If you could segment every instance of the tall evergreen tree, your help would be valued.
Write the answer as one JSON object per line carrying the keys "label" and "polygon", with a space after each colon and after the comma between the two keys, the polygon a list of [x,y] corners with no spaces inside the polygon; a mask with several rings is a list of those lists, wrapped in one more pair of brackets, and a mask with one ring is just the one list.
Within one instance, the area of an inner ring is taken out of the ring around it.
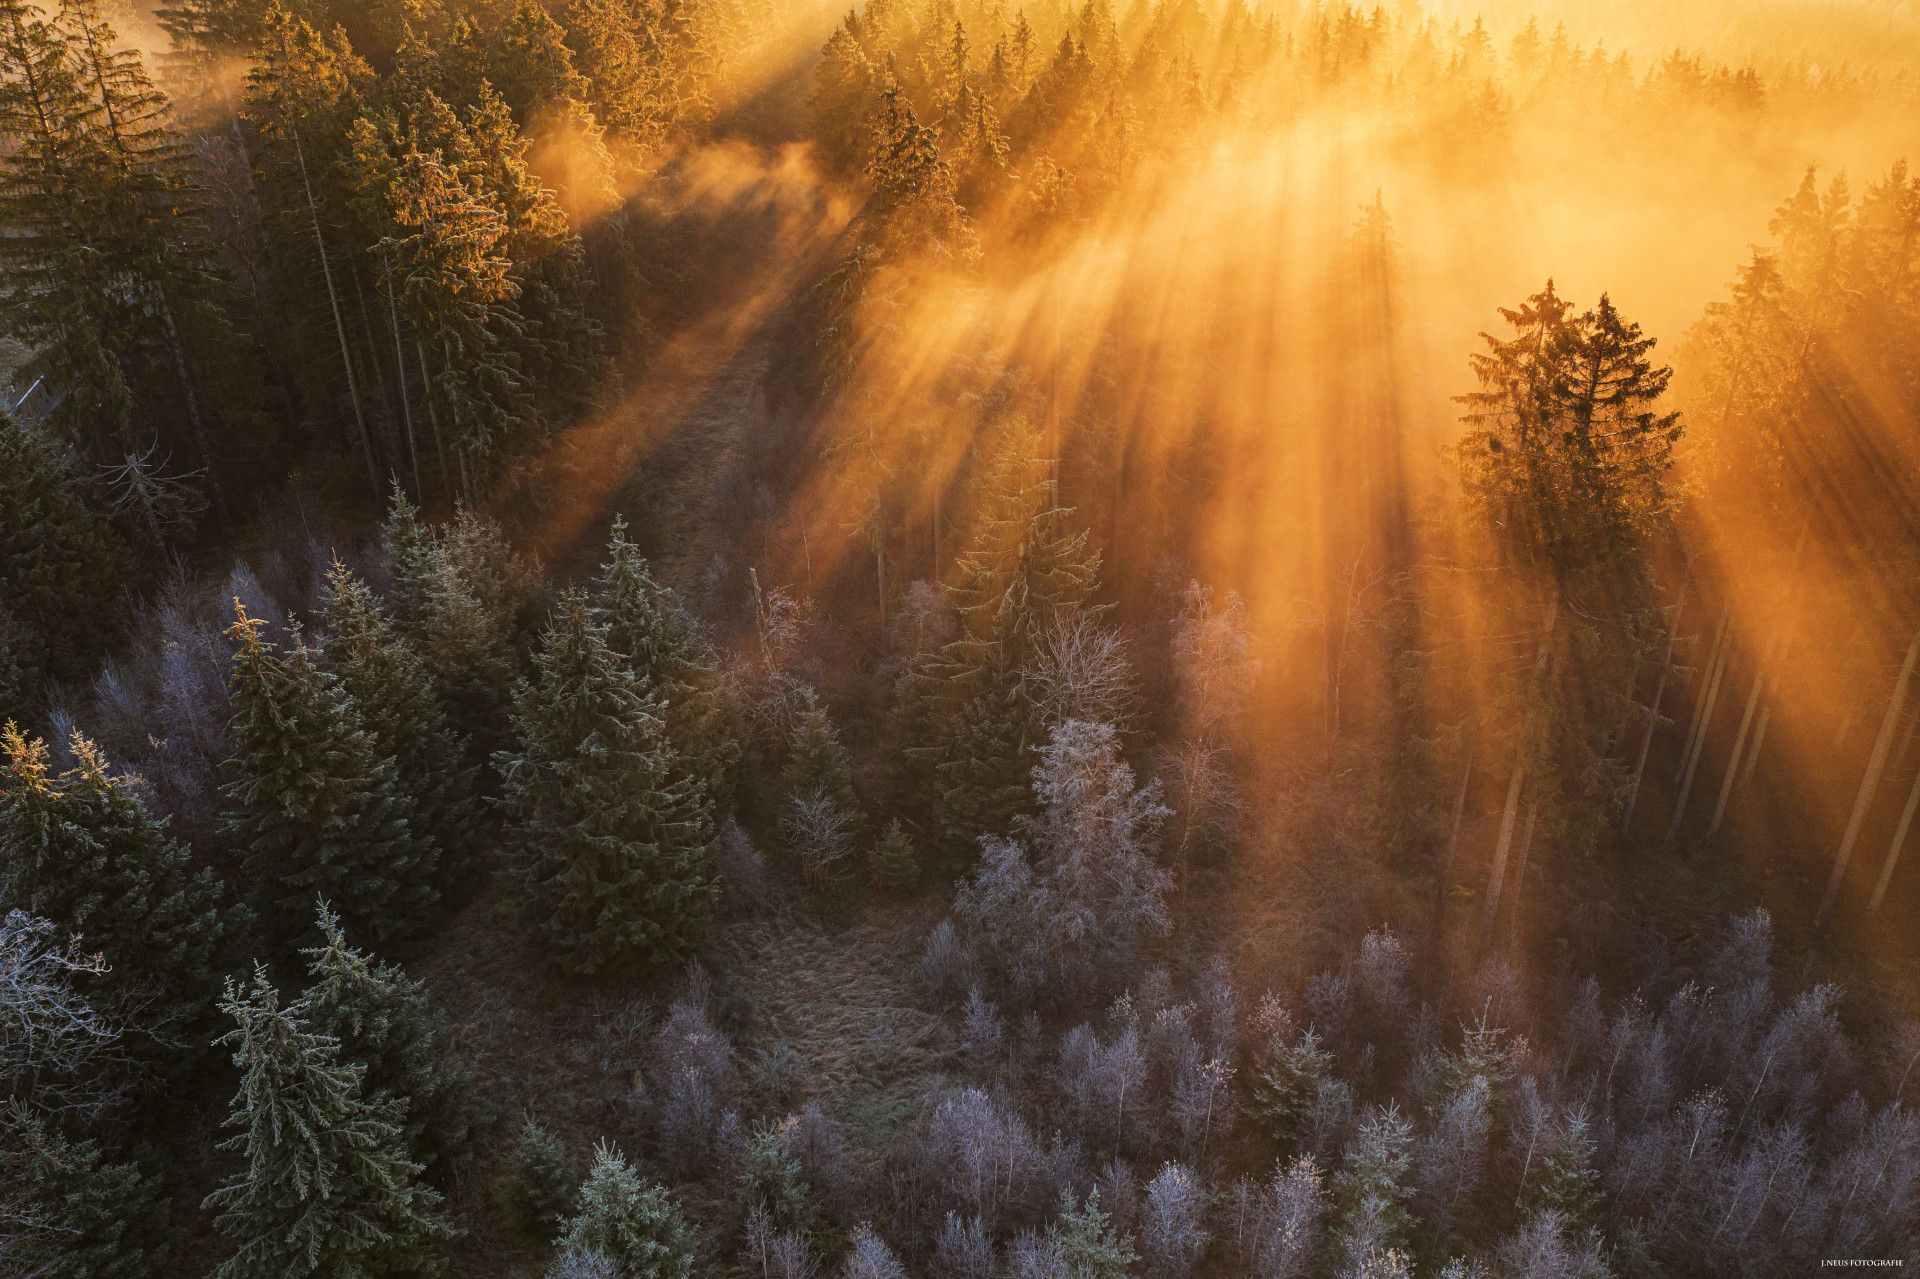
{"label": "tall evergreen tree", "polygon": [[615,519],[606,559],[592,585],[589,609],[594,620],[605,627],[609,646],[640,678],[643,688],[661,703],[667,729],[686,774],[717,816],[729,807],[741,748],[731,720],[722,673],[704,636],[671,589],[655,581],[637,547],[627,537],[624,519]]}
{"label": "tall evergreen tree", "polygon": [[305,952],[312,983],[303,998],[315,1029],[339,1041],[344,1059],[364,1065],[363,1094],[376,1104],[394,1103],[410,1156],[430,1183],[444,1188],[463,1174],[473,1155],[475,1132],[471,1095],[471,1064],[448,1053],[425,989],[395,965],[378,963],[350,946],[338,917],[323,902],[315,921],[323,943]]}
{"label": "tall evergreen tree", "polygon": [[466,763],[468,744],[452,729],[424,663],[409,641],[398,633],[370,588],[336,558],[328,571],[323,609],[326,627],[323,655],[360,713],[379,753],[395,759],[401,785],[415,800],[415,826],[433,838],[440,851],[440,881],[444,893],[456,893],[471,876],[479,815],[474,792],[474,769]]}
{"label": "tall evergreen tree", "polygon": [[236,1132],[223,1146],[240,1153],[245,1165],[206,1199],[236,1251],[215,1271],[219,1279],[278,1279],[433,1276],[444,1272],[450,1230],[438,1194],[420,1181],[420,1167],[407,1158],[399,1108],[391,1099],[368,1097],[363,1090],[364,1067],[342,1060],[339,1041],[315,1030],[302,1003],[285,1006],[263,971],[257,971],[250,986],[229,982],[222,1009],[237,1025],[217,1042],[231,1046],[242,1079],[226,1122]]}
{"label": "tall evergreen tree", "polygon": [[174,1272],[173,1235],[161,1180],[134,1165],[108,1162],[94,1143],[69,1140],[21,1105],[0,1112],[0,1201],[8,1206],[0,1216],[27,1226],[8,1230],[16,1245],[0,1258],[16,1268],[15,1273],[35,1279],[142,1279]]}
{"label": "tall evergreen tree", "polygon": [[495,757],[504,781],[510,847],[534,917],[557,965],[588,975],[620,962],[670,963],[686,956],[710,922],[717,890],[710,870],[711,815],[704,798],[679,772],[658,704],[607,645],[605,628],[592,619],[584,596],[575,591],[562,598],[536,653],[537,678],[514,692],[513,747]]}
{"label": "tall evergreen tree", "polygon": [[13,902],[77,935],[109,964],[102,984],[136,1003],[155,995],[159,1029],[200,1021],[216,990],[215,970],[229,925],[224,889],[208,869],[193,870],[186,848],[166,835],[165,820],[150,813],[132,777],[113,773],[95,745],[76,732],[69,743],[75,766],[56,774],[49,765],[47,745],[8,722],[0,732],[0,864],[7,866]]}
{"label": "tall evergreen tree", "polygon": [[979,527],[948,591],[961,620],[962,634],[916,666],[908,691],[925,710],[930,736],[913,747],[937,780],[936,813],[950,851],[966,851],[981,834],[1001,833],[1027,805],[1030,750],[1044,740],[1048,730],[1025,677],[1042,646],[1047,629],[1090,607],[1101,557],[1089,548],[1087,532],[1072,528],[1069,510],[1055,504],[1047,462],[1031,429],[1017,423],[1007,434],[986,484]]}
{"label": "tall evergreen tree", "polygon": [[384,946],[415,936],[439,900],[434,884],[439,853],[431,836],[413,829],[414,803],[402,788],[393,758],[383,755],[351,698],[298,636],[285,652],[261,635],[265,624],[236,603],[237,620],[227,633],[234,643],[230,684],[236,779],[228,785],[227,831],[244,852],[278,910],[282,937],[304,936],[315,895],[346,903],[352,919]]}
{"label": "tall evergreen tree", "polygon": [[578,1211],[566,1222],[556,1242],[563,1254],[598,1253],[612,1263],[616,1273],[631,1279],[691,1279],[694,1274],[694,1235],[667,1190],[645,1182],[614,1148],[604,1143],[597,1148],[593,1167],[581,1189]]}
{"label": "tall evergreen tree", "polygon": [[53,447],[12,415],[0,409],[0,619],[0,714],[25,716],[40,700],[46,677],[81,675],[95,652],[101,612],[113,597],[127,560],[126,549],[114,530],[90,508]]}

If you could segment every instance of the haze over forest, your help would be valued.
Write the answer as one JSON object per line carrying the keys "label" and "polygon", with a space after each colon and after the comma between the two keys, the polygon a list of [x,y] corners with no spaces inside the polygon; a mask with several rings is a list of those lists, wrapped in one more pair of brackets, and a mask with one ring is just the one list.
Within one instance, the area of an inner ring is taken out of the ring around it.
{"label": "haze over forest", "polygon": [[1376,7],[1241,0],[0,0],[0,1276],[555,1279],[1612,1279],[1813,1274],[1824,1261],[1920,1266],[1920,486],[1920,51],[1920,11],[1904,0],[1399,0]]}

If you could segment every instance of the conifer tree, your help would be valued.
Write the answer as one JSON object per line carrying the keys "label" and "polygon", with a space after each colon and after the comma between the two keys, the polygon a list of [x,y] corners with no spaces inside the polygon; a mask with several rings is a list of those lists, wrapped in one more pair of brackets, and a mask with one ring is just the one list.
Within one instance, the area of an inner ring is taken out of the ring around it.
{"label": "conifer tree", "polygon": [[116,274],[131,281],[138,309],[155,331],[151,340],[177,387],[181,415],[217,508],[224,506],[217,480],[210,389],[202,352],[216,354],[225,362],[221,386],[238,386],[232,355],[238,346],[216,303],[224,288],[196,191],[197,183],[185,146],[170,124],[168,99],[153,85],[138,51],[123,47],[94,0],[62,0],[60,19],[76,70],[92,106],[92,125],[105,160],[106,230],[113,239],[91,246],[112,258]]}
{"label": "conifer tree", "polygon": [[1042,723],[1026,675],[1050,627],[1088,609],[1098,578],[1100,556],[1089,549],[1087,533],[1069,526],[1070,511],[1055,505],[1048,467],[1032,429],[1017,423],[1008,433],[987,481],[980,524],[949,591],[961,621],[962,634],[915,668],[909,692],[925,706],[932,737],[912,747],[937,778],[936,812],[948,850],[963,853],[982,834],[1003,832],[1028,803],[1029,753],[1053,726]]}
{"label": "conifer tree", "polygon": [[79,675],[94,652],[100,612],[112,598],[126,562],[126,548],[110,526],[87,506],[53,448],[34,431],[0,409],[0,618],[0,655],[0,715],[25,715],[40,698],[44,678]]}
{"label": "conifer tree", "polygon": [[378,963],[350,946],[339,918],[322,902],[315,921],[323,944],[306,951],[311,985],[303,998],[315,1029],[338,1040],[345,1059],[364,1065],[363,1094],[374,1102],[395,1101],[409,1155],[430,1183],[444,1187],[459,1179],[472,1159],[475,1133],[471,1107],[471,1065],[447,1052],[436,1016],[422,985],[396,966]]}
{"label": "conifer tree", "polygon": [[296,634],[291,650],[283,651],[262,635],[263,621],[248,617],[236,600],[237,621],[226,633],[234,643],[230,684],[236,779],[226,787],[230,807],[224,824],[276,906],[283,937],[305,936],[315,895],[346,903],[351,919],[384,946],[415,936],[439,900],[434,883],[440,854],[431,836],[413,829],[414,803],[402,788],[393,758],[382,754],[353,701]]}
{"label": "conifer tree", "polygon": [[535,657],[537,677],[515,689],[512,746],[495,757],[505,784],[502,805],[508,819],[508,843],[533,916],[558,966],[588,975],[620,963],[667,964],[684,957],[706,930],[718,892],[710,871],[711,816],[702,796],[679,773],[658,704],[608,646],[604,627],[592,619],[584,595],[571,591],[558,605]]}
{"label": "conifer tree", "polygon": [[782,789],[791,797],[822,795],[857,825],[861,816],[847,755],[827,710],[811,694],[810,689],[806,704],[795,722],[787,744],[787,756],[781,777]]}
{"label": "conifer tree", "polygon": [[94,1143],[70,1141],[22,1104],[0,1113],[0,1201],[9,1205],[0,1217],[29,1223],[25,1231],[11,1231],[18,1243],[2,1259],[19,1268],[14,1272],[35,1279],[144,1279],[173,1271],[172,1236],[164,1191],[157,1176],[148,1175],[134,1165],[108,1162]]}
{"label": "conifer tree", "polygon": [[613,1146],[602,1143],[596,1150],[593,1167],[580,1192],[578,1210],[566,1224],[556,1242],[562,1254],[600,1253],[627,1279],[691,1279],[694,1272],[694,1235],[667,1190],[644,1181]]}
{"label": "conifer tree", "polygon": [[688,777],[705,794],[714,813],[724,812],[731,800],[732,784],[741,749],[730,722],[721,673],[706,640],[672,591],[655,580],[635,545],[627,539],[624,519],[615,519],[606,559],[592,585],[589,608],[594,619],[605,627],[610,648],[639,676],[643,687],[661,703],[668,731]]}
{"label": "conifer tree", "polygon": [[514,1145],[508,1184],[508,1196],[523,1226],[540,1239],[550,1238],[577,1199],[580,1175],[562,1140],[540,1124],[530,1114],[526,1116]]}
{"label": "conifer tree", "polygon": [[395,759],[401,785],[414,798],[416,829],[432,837],[440,850],[441,888],[450,896],[462,887],[455,879],[470,879],[479,815],[473,791],[475,770],[466,763],[468,744],[452,729],[424,663],[409,641],[397,632],[370,588],[336,558],[328,571],[323,607],[326,626],[324,653],[343,688],[358,709],[379,753]]}
{"label": "conifer tree", "polygon": [[243,1156],[244,1166],[206,1199],[220,1229],[237,1249],[216,1271],[218,1279],[291,1279],[308,1276],[390,1276],[397,1279],[444,1273],[445,1248],[453,1233],[443,1214],[440,1196],[420,1180],[420,1167],[407,1157],[399,1106],[390,1098],[370,1098],[363,1090],[364,1067],[342,1059],[339,1041],[313,1028],[308,1009],[300,1002],[285,1007],[263,971],[257,970],[249,986],[230,981],[221,1008],[237,1025],[217,1042],[231,1047],[242,1078],[226,1123],[236,1132],[223,1145]]}
{"label": "conifer tree", "polygon": [[438,697],[458,732],[485,749],[500,741],[514,668],[513,629],[519,594],[528,576],[527,566],[513,555],[497,525],[463,509],[449,525],[427,526],[396,484],[382,535],[390,586],[385,603],[396,631],[418,652],[433,679]]}
{"label": "conifer tree", "polygon": [[214,973],[230,922],[223,888],[208,869],[193,870],[186,848],[166,835],[165,820],[150,813],[132,777],[113,773],[99,748],[76,732],[69,741],[75,767],[56,773],[50,768],[47,745],[8,722],[0,732],[0,865],[6,866],[14,903],[82,938],[109,966],[102,983],[122,996],[157,995],[160,1028],[201,1021],[217,988]]}
{"label": "conifer tree", "polygon": [[918,882],[919,874],[918,858],[911,838],[898,818],[892,820],[871,854],[871,876],[876,886],[895,892],[903,893],[911,891]]}

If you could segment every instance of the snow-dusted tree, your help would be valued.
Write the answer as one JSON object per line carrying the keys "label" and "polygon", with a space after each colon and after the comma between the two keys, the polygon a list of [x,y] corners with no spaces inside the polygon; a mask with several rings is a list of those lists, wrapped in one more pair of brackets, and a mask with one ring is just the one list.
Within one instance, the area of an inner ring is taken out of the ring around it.
{"label": "snow-dusted tree", "polygon": [[1613,1279],[1603,1243],[1596,1234],[1573,1227],[1560,1212],[1546,1208],[1530,1216],[1517,1232],[1502,1242],[1495,1256],[1495,1274],[1501,1279]]}
{"label": "snow-dusted tree", "polygon": [[1072,721],[1056,727],[1033,772],[1033,788],[1039,811],[1018,824],[1034,853],[1007,839],[982,839],[982,865],[956,898],[955,913],[1012,993],[1025,1001],[1042,996],[1060,1001],[1125,979],[1145,941],[1171,927],[1165,904],[1170,879],[1154,860],[1154,840],[1166,813],[1156,784],[1140,787],[1118,751],[1117,736],[1110,725]]}
{"label": "snow-dusted tree", "polygon": [[645,1181],[615,1148],[603,1142],[596,1149],[593,1166],[580,1191],[578,1207],[556,1241],[563,1254],[599,1253],[612,1263],[617,1273],[632,1279],[690,1279],[694,1272],[694,1235],[668,1191]]}
{"label": "snow-dusted tree", "polygon": [[799,865],[808,884],[817,888],[845,873],[855,852],[854,815],[823,789],[815,788],[789,797],[780,819],[780,843]]}
{"label": "snow-dusted tree", "polygon": [[81,987],[107,970],[102,958],[82,952],[78,941],[63,941],[52,922],[15,909],[0,918],[0,1094],[28,1105],[36,1114],[95,1114],[117,1099],[113,1067],[123,1057],[123,1030],[117,1020],[92,1004]]}
{"label": "snow-dusted tree", "polygon": [[1395,1251],[1404,1244],[1411,1221],[1407,1207],[1413,1126],[1391,1104],[1385,1108],[1373,1107],[1364,1115],[1346,1148],[1342,1170],[1333,1180],[1332,1191],[1339,1213],[1339,1244],[1346,1266],[1360,1269],[1369,1258]]}
{"label": "snow-dusted tree", "polygon": [[850,1251],[842,1271],[842,1279],[907,1279],[907,1272],[888,1245],[872,1229],[870,1225],[864,1223],[856,1229]]}
{"label": "snow-dusted tree", "polygon": [[1139,1230],[1140,1248],[1151,1273],[1164,1279],[1184,1279],[1195,1272],[1212,1236],[1206,1224],[1207,1195],[1205,1185],[1184,1165],[1168,1162],[1146,1186]]}
{"label": "snow-dusted tree", "polygon": [[934,1249],[934,1270],[945,1279],[993,1279],[997,1272],[995,1247],[982,1219],[977,1216],[964,1217],[950,1210],[946,1215]]}
{"label": "snow-dusted tree", "polygon": [[1313,1272],[1326,1202],[1321,1171],[1311,1156],[1302,1155],[1286,1165],[1276,1165],[1268,1182],[1258,1185],[1243,1181],[1235,1187],[1232,1216],[1235,1248],[1257,1279],[1302,1279]]}
{"label": "snow-dusted tree", "polygon": [[648,1053],[647,1080],[655,1100],[654,1125],[660,1156],[668,1166],[684,1173],[700,1172],[712,1161],[725,1112],[735,1104],[740,1085],[732,1047],[726,1036],[712,1025],[699,1003],[683,1000],[671,1005]]}
{"label": "snow-dusted tree", "polygon": [[1138,710],[1137,677],[1129,660],[1124,635],[1099,615],[1075,611],[1052,619],[1045,629],[1029,677],[1040,722],[1050,727],[1074,720],[1106,723],[1125,730]]}
{"label": "snow-dusted tree", "polygon": [[76,731],[67,742],[74,767],[54,772],[45,741],[30,739],[10,722],[0,729],[0,880],[7,900],[78,935],[103,956],[110,970],[96,986],[100,995],[147,1006],[147,1025],[160,1031],[202,1021],[219,984],[213,972],[230,923],[225,890],[208,869],[194,870],[185,846],[167,836],[165,820],[150,812],[135,777],[112,771],[102,751]]}
{"label": "snow-dusted tree", "polygon": [[304,1004],[283,1005],[263,969],[246,986],[230,981],[221,1009],[237,1023],[219,1042],[231,1046],[242,1077],[227,1122],[236,1132],[224,1146],[241,1154],[246,1165],[206,1199],[236,1251],[217,1269],[218,1279],[290,1279],[295,1276],[432,1276],[445,1271],[445,1248],[452,1234],[438,1194],[421,1182],[419,1166],[407,1158],[399,1104],[393,1098],[369,1098],[363,1091],[364,1067],[342,1059],[338,1041],[312,1029]]}
{"label": "snow-dusted tree", "polygon": [[921,1174],[942,1200],[967,1216],[980,1218],[991,1232],[1007,1218],[1019,1218],[1044,1205],[1045,1154],[1025,1121],[982,1091],[970,1088],[949,1091],[934,1098],[921,1117],[917,1153]]}

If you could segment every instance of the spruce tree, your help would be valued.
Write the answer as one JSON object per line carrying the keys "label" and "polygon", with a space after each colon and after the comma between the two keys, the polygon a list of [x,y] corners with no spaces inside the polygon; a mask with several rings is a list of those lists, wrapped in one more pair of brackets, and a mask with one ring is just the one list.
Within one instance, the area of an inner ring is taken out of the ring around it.
{"label": "spruce tree", "polygon": [[919,876],[918,858],[912,840],[897,817],[890,824],[872,852],[871,859],[871,876],[875,886],[899,893],[909,892],[916,886]]}
{"label": "spruce tree", "polygon": [[857,827],[860,821],[860,810],[853,784],[849,761],[828,712],[809,692],[806,706],[796,720],[787,744],[787,756],[781,775],[782,788],[789,797],[824,796]]}
{"label": "spruce tree", "polygon": [[422,986],[394,965],[377,963],[349,945],[339,919],[323,902],[315,919],[323,944],[306,951],[311,985],[303,997],[315,1029],[339,1041],[344,1058],[364,1066],[363,1094],[376,1103],[395,1102],[409,1155],[430,1183],[444,1188],[460,1178],[472,1159],[475,1136],[471,1105],[472,1070],[469,1063],[448,1053],[436,1015]]}
{"label": "spruce tree", "polygon": [[550,1238],[578,1198],[580,1175],[562,1140],[538,1123],[530,1113],[524,1120],[512,1152],[507,1195],[523,1227],[542,1240]]}
{"label": "spruce tree", "polygon": [[136,1165],[108,1162],[94,1143],[71,1141],[21,1105],[0,1112],[0,1200],[9,1207],[2,1215],[27,1224],[25,1230],[9,1230],[16,1247],[4,1258],[32,1279],[143,1279],[173,1272],[172,1236],[165,1194],[159,1178],[142,1172]]}
{"label": "spruce tree", "polygon": [[610,648],[640,677],[643,687],[662,704],[668,731],[688,776],[718,814],[728,808],[741,747],[730,723],[721,673],[704,636],[671,589],[655,581],[637,547],[627,539],[624,519],[615,518],[607,558],[591,586],[590,615],[605,627]]}
{"label": "spruce tree", "polygon": [[597,1252],[605,1256],[625,1279],[690,1279],[694,1273],[694,1235],[671,1196],[661,1187],[647,1183],[612,1146],[602,1143],[596,1150],[593,1167],[580,1192],[578,1210],[566,1224],[556,1242],[561,1254]]}
{"label": "spruce tree", "polygon": [[353,701],[296,634],[291,650],[283,651],[263,636],[264,622],[248,617],[236,600],[237,621],[226,633],[234,641],[230,685],[235,779],[225,788],[230,804],[224,825],[277,908],[282,937],[305,936],[315,895],[347,904],[350,918],[384,947],[417,935],[439,900],[434,886],[439,854],[431,836],[413,829],[414,803],[401,785],[394,759],[381,753]]}
{"label": "spruce tree", "polygon": [[411,643],[398,633],[370,588],[336,558],[326,578],[324,656],[359,711],[379,753],[395,758],[401,784],[415,799],[416,826],[440,848],[441,888],[449,896],[471,885],[478,828],[478,808],[474,795],[474,769],[466,763],[469,744],[455,732],[439,702],[427,667]]}
{"label": "spruce tree", "polygon": [[0,410],[0,619],[0,646],[7,654],[11,675],[0,670],[0,715],[25,715],[40,700],[44,680],[52,676],[78,676],[84,672],[98,646],[98,621],[114,596],[127,562],[126,548],[112,528],[91,510],[50,443],[4,410]]}
{"label": "spruce tree", "polygon": [[585,597],[575,590],[562,597],[534,657],[538,677],[515,688],[512,748],[495,757],[505,784],[502,805],[508,819],[508,841],[529,907],[557,965],[588,975],[622,963],[666,964],[684,958],[708,928],[717,892],[710,868],[711,815],[702,797],[679,773],[658,704],[608,646],[605,628],[592,619]]}
{"label": "spruce tree", "polygon": [[422,658],[454,728],[484,750],[500,742],[515,668],[513,638],[514,614],[528,571],[513,555],[497,525],[463,509],[451,523],[437,527],[427,525],[396,484],[382,535],[391,587],[384,601],[394,628]]}
{"label": "spruce tree", "polygon": [[224,889],[208,869],[194,870],[185,846],[167,836],[164,820],[149,812],[134,777],[112,773],[102,752],[78,732],[69,740],[75,767],[56,773],[50,767],[47,745],[8,722],[0,732],[0,865],[7,866],[14,903],[85,939],[89,951],[102,954],[109,966],[102,985],[131,1000],[151,994],[159,1005],[158,1029],[201,1020],[218,988],[214,973],[229,925]]}
{"label": "spruce tree", "polygon": [[367,1097],[363,1089],[364,1067],[343,1060],[338,1041],[315,1030],[302,1003],[285,1006],[262,970],[246,986],[230,981],[221,1008],[237,1025],[217,1042],[231,1047],[242,1077],[226,1123],[236,1132],[222,1145],[241,1154],[245,1165],[205,1201],[236,1250],[215,1272],[219,1279],[288,1279],[355,1276],[407,1278],[442,1274],[451,1232],[438,1194],[420,1181],[420,1167],[407,1157],[399,1107],[392,1099]]}
{"label": "spruce tree", "polygon": [[1025,675],[1042,649],[1047,629],[1091,608],[1101,557],[1089,548],[1087,533],[1071,527],[1069,510],[1055,505],[1053,484],[1035,432],[1018,422],[1007,433],[987,479],[979,526],[948,590],[961,620],[962,634],[915,666],[907,691],[922,707],[927,728],[910,750],[929,767],[937,783],[936,813],[948,851],[963,854],[983,834],[1003,833],[1029,803],[1030,752],[1049,732]]}

